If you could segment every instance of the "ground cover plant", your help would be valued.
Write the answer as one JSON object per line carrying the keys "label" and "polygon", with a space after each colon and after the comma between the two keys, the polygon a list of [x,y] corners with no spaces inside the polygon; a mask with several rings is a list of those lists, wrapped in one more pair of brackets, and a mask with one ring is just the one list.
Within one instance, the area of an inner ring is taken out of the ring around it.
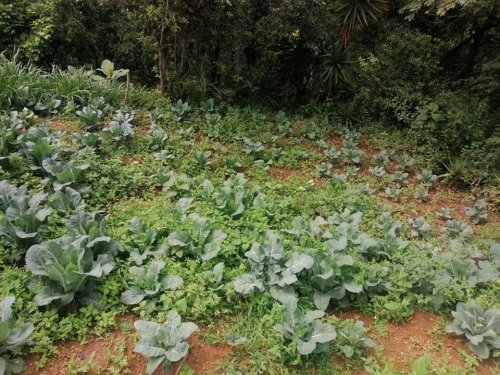
{"label": "ground cover plant", "polygon": [[[351,128],[321,112],[310,115],[232,107],[210,99],[200,103],[179,99],[171,101],[152,92],[127,87],[110,78],[96,79],[85,69],[47,73],[41,80],[38,69],[27,74],[25,66],[5,59],[0,63],[17,69],[16,86],[0,88],[7,104],[0,116],[2,143],[0,165],[0,311],[0,374],[16,373],[22,368],[20,358],[27,359],[27,375],[49,371],[111,372],[112,367],[123,373],[206,373],[254,374],[387,372],[392,366],[387,349],[396,342],[385,342],[388,331],[411,326],[421,315],[437,322],[428,330],[433,344],[422,350],[416,348],[419,338],[407,339],[410,363],[396,362],[394,371],[410,372],[412,367],[426,367],[429,374],[456,373],[460,371],[495,371],[499,347],[499,316],[500,218],[487,191],[464,192],[456,189],[446,176],[439,177],[418,154],[396,136]],[[86,340],[102,343],[117,341],[125,346],[115,358],[90,352],[75,358],[75,346]],[[50,80],[64,80],[69,75],[78,77],[81,87],[73,92],[50,92],[56,99],[47,100]],[[455,362],[443,364],[438,354],[442,345]],[[58,351],[73,359],[66,364],[54,359]]]}

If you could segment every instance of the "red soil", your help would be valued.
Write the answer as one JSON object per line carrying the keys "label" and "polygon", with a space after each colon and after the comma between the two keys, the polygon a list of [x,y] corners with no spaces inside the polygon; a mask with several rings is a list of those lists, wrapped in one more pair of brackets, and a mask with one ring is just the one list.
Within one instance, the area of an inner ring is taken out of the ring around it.
{"label": "red soil", "polygon": [[[456,336],[443,334],[441,329],[435,329],[435,325],[439,319],[437,315],[426,312],[416,312],[410,320],[402,324],[385,323],[389,332],[383,337],[377,337],[374,327],[374,318],[365,314],[353,311],[335,313],[338,318],[345,319],[362,320],[369,331],[370,337],[375,337],[376,344],[383,347],[383,356],[393,362],[398,371],[408,371],[412,362],[425,355],[431,355],[433,364],[438,364],[443,357],[447,358],[447,363],[455,367],[464,367],[464,360],[460,354],[459,349],[467,353],[471,353],[462,339]],[[491,358],[482,361],[476,369],[476,373],[480,375],[487,375],[500,372],[498,364]],[[358,374],[367,374],[363,369]],[[374,354],[372,349],[370,354]]]}
{"label": "red soil", "polygon": [[[127,363],[126,367],[129,375],[136,375],[145,373],[147,360],[143,355],[133,352],[136,339],[133,327],[131,332],[126,334],[118,329],[103,337],[92,337],[84,343],[73,341],[62,342],[57,344],[59,355],[51,360],[41,370],[35,367],[36,356],[27,357],[27,368],[22,374],[27,375],[60,375],[67,374],[67,365],[70,358],[76,358],[80,364],[95,352],[92,362],[92,369],[88,374],[110,374],[107,370],[110,365],[107,356],[115,354],[116,347],[122,343],[125,347],[124,354]],[[209,345],[203,342],[201,336],[207,329],[201,328],[189,338],[190,350],[185,360],[175,364],[169,372],[158,369],[153,375],[176,375],[183,364],[187,364],[197,374],[219,374],[219,363],[232,351],[231,347],[226,344]],[[132,313],[121,317],[119,321],[132,323],[137,319]]]}

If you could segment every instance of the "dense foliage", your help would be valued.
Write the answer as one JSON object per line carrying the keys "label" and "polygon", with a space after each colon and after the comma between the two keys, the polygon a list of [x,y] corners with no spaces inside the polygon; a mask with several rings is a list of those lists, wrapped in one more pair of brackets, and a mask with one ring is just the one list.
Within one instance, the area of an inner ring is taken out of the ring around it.
{"label": "dense foliage", "polygon": [[[130,73],[137,84],[157,85],[172,97],[181,98],[172,109],[180,120],[190,112],[187,100],[198,100],[214,97],[231,103],[252,102],[267,106],[285,106],[294,108],[293,103],[322,102],[327,113],[346,125],[366,127],[375,124],[401,131],[427,159],[433,168],[438,167],[442,173],[450,173],[449,163],[466,165],[456,182],[482,182],[498,171],[500,165],[497,104],[499,100],[499,31],[500,9],[496,1],[464,2],[454,0],[450,2],[409,0],[403,2],[375,1],[344,1],[336,2],[286,0],[250,2],[246,1],[206,1],[86,0],[80,1],[60,0],[4,2],[0,7],[0,48],[11,52],[18,47],[20,55],[48,68],[55,64],[64,68],[69,65],[100,67],[100,72],[112,81]],[[127,138],[131,130],[127,122],[117,124],[115,119],[109,127],[118,141]],[[103,113],[92,105],[81,109],[81,116],[92,124]],[[51,113],[61,104],[49,95],[39,103]],[[218,122],[218,113],[206,113],[208,122]],[[130,70],[117,69],[107,58]],[[321,173],[327,173],[327,166],[321,165]]]}

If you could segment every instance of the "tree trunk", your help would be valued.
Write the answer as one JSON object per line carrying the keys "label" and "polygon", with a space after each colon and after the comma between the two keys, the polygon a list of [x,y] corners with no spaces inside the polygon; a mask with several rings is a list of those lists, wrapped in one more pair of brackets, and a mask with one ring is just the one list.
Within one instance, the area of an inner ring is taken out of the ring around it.
{"label": "tree trunk", "polygon": [[160,87],[160,91],[163,93],[165,89],[166,77],[166,65],[164,49],[164,31],[165,27],[162,25],[160,34],[159,45],[159,71]]}

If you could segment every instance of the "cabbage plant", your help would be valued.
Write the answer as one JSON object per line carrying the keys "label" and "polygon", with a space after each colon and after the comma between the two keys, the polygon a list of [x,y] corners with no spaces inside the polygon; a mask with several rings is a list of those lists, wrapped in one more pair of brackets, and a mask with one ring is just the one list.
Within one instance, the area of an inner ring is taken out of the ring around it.
{"label": "cabbage plant", "polygon": [[397,202],[401,193],[401,190],[395,187],[388,187],[385,189],[385,193],[388,198],[391,198],[392,201]]}
{"label": "cabbage plant", "polygon": [[153,374],[156,369],[160,366],[166,371],[170,370],[172,363],[180,360],[187,355],[189,349],[189,345],[186,341],[191,335],[198,328],[196,324],[189,322],[182,322],[179,314],[174,309],[168,313],[166,321],[161,324],[153,322],[141,320],[136,321],[134,325],[140,336],[139,340],[136,344],[134,351],[138,353],[142,354],[148,358],[147,371],[148,374]]}
{"label": "cabbage plant", "polygon": [[211,259],[217,256],[221,248],[222,244],[228,235],[220,230],[213,230],[211,229],[207,218],[202,217],[195,213],[188,216],[192,224],[192,225],[189,231],[176,231],[171,233],[167,239],[169,245],[172,253],[180,257],[184,256],[186,254],[200,259],[206,261]]}
{"label": "cabbage plant", "polygon": [[182,285],[183,281],[181,277],[174,275],[167,275],[161,276],[161,273],[165,266],[165,262],[161,261],[154,261],[147,267],[138,267],[136,266],[130,267],[129,272],[132,275],[131,286],[121,294],[121,301],[128,305],[134,305],[139,303],[146,298],[150,298],[165,290],[175,290]]}
{"label": "cabbage plant", "polygon": [[337,160],[340,157],[341,153],[341,152],[337,150],[335,146],[330,147],[332,148],[326,149],[323,152],[323,153],[327,158],[333,161],[333,160]]}
{"label": "cabbage plant", "polygon": [[257,187],[249,187],[243,174],[239,173],[238,174],[227,179],[220,190],[212,195],[216,207],[224,212],[233,218],[237,218],[241,216],[245,210],[251,207],[262,207],[264,204],[264,196]]}
{"label": "cabbage plant", "polygon": [[190,114],[191,108],[191,106],[189,106],[188,102],[183,102],[180,98],[171,108],[172,112],[175,116],[175,120],[179,122],[187,120]]}
{"label": "cabbage plant", "polygon": [[452,238],[456,238],[460,240],[468,240],[474,233],[472,228],[465,223],[461,221],[455,220],[448,220],[444,229],[445,233]]}
{"label": "cabbage plant", "polygon": [[76,115],[79,117],[80,121],[85,124],[86,130],[90,131],[91,130],[95,130],[99,121],[100,121],[103,116],[103,110],[99,109],[92,105],[83,107],[81,110],[76,111]]}
{"label": "cabbage plant", "polygon": [[166,191],[169,197],[184,196],[190,193],[191,187],[193,183],[192,179],[184,173],[178,174],[173,171],[168,171],[162,167],[157,173],[156,177],[159,183],[163,185],[163,190]]}
{"label": "cabbage plant", "polygon": [[383,176],[386,172],[383,166],[378,167],[370,168],[370,171],[374,176],[379,177]]}
{"label": "cabbage plant", "polygon": [[93,133],[87,132],[85,133],[75,133],[73,136],[74,141],[78,144],[80,148],[83,148],[88,147],[94,149],[98,149],[102,143],[103,141],[102,137],[97,133]]}
{"label": "cabbage plant", "polygon": [[330,349],[330,343],[336,339],[336,333],[334,328],[330,324],[324,323],[319,320],[325,315],[324,311],[318,310],[305,312],[297,307],[286,306],[285,310],[283,323],[278,324],[273,328],[279,332],[296,347],[296,351],[301,355],[306,356],[313,353],[328,353]]}
{"label": "cabbage plant", "polygon": [[416,177],[416,180],[420,182],[422,184],[430,188],[434,185],[438,178],[438,176],[433,174],[431,170],[427,170],[423,169]]}
{"label": "cabbage plant", "polygon": [[373,162],[376,166],[383,167],[389,164],[390,162],[390,156],[391,156],[393,152],[386,150],[382,150],[373,157]]}
{"label": "cabbage plant", "polygon": [[20,251],[15,257],[16,259],[27,249],[32,245],[40,242],[40,234],[47,229],[48,216],[52,213],[52,208],[48,207],[44,204],[47,198],[47,194],[40,192],[30,196],[26,186],[17,187],[4,180],[0,182],[0,215],[0,234],[12,245],[17,247]]}
{"label": "cabbage plant", "polygon": [[485,200],[481,199],[480,199],[476,201],[472,207],[466,207],[465,210],[466,215],[468,216],[473,224],[479,224],[487,222],[487,209]]}
{"label": "cabbage plant", "polygon": [[263,291],[268,290],[274,298],[284,304],[292,306],[296,306],[298,298],[292,285],[298,281],[297,275],[304,270],[311,268],[314,262],[313,258],[307,254],[294,252],[285,257],[284,247],[280,238],[271,231],[266,232],[265,240],[262,244],[258,242],[254,242],[249,251],[245,253],[251,268],[251,272],[240,275],[234,281],[234,288],[237,292],[245,295],[255,290]]}
{"label": "cabbage plant", "polygon": [[427,201],[429,196],[428,187],[425,185],[420,185],[415,188],[414,198],[415,198],[424,202],[426,202]]}
{"label": "cabbage plant", "polygon": [[68,215],[80,207],[84,207],[85,203],[82,198],[80,193],[68,186],[63,189],[55,192],[51,199],[51,207],[59,213],[63,215]]}
{"label": "cabbage plant", "polygon": [[344,155],[344,159],[348,162],[356,164],[361,164],[363,155],[364,155],[363,151],[358,148],[352,147],[343,147],[342,151]]}
{"label": "cabbage plant", "polygon": [[0,301],[0,374],[4,375],[17,374],[22,372],[25,368],[25,362],[21,359],[12,359],[9,354],[10,351],[19,349],[26,342],[33,331],[34,327],[32,323],[25,323],[23,324],[16,321],[12,312],[12,306],[16,300],[13,296],[9,296]]}
{"label": "cabbage plant", "polygon": [[481,358],[489,358],[491,350],[500,349],[500,309],[492,309],[486,310],[475,301],[470,301],[466,304],[459,302],[456,307],[456,311],[451,312],[455,320],[445,328],[447,332],[466,337],[468,341],[467,344],[471,351]]}
{"label": "cabbage plant", "polygon": [[63,237],[56,240],[47,241],[30,247],[26,254],[26,266],[37,278],[40,284],[35,287],[37,293],[35,299],[38,305],[42,306],[54,303],[60,306],[66,305],[76,300],[85,305],[91,304],[97,306],[100,294],[95,291],[95,283],[111,272],[115,265],[113,254],[109,252],[100,252],[104,250],[101,245],[99,251],[94,247],[95,240],[89,242],[86,236],[78,237]]}
{"label": "cabbage plant", "polygon": [[316,166],[316,170],[318,175],[323,177],[326,176],[330,176],[333,165],[330,163],[321,162]]}
{"label": "cabbage plant", "polygon": [[56,192],[66,187],[70,186],[78,190],[85,190],[88,188],[81,186],[79,186],[82,178],[82,172],[88,168],[89,164],[77,164],[73,161],[69,161],[65,163],[51,159],[46,159],[42,162],[42,166],[46,173],[50,175],[50,177],[53,182],[53,188]]}
{"label": "cabbage plant", "polygon": [[406,186],[408,183],[408,179],[407,181],[408,175],[408,173],[407,173],[402,170],[398,170],[396,171],[395,171],[392,177],[392,179],[399,187]]}
{"label": "cabbage plant", "polygon": [[412,237],[421,238],[429,238],[432,233],[432,229],[431,225],[427,222],[423,216],[418,216],[418,217],[414,219],[410,219],[411,229],[411,235]]}
{"label": "cabbage plant", "polygon": [[103,129],[111,134],[111,138],[115,141],[124,141],[129,139],[134,136],[134,132],[132,122],[134,119],[134,114],[120,111],[117,111],[115,115],[109,125],[109,126]]}
{"label": "cabbage plant", "polygon": [[408,171],[414,164],[414,159],[407,154],[401,154],[403,155],[398,155],[394,158],[400,165],[400,166],[403,170],[404,171]]}
{"label": "cabbage plant", "polygon": [[165,143],[168,139],[168,135],[167,134],[160,126],[153,123],[151,126],[150,131],[149,129],[148,134],[151,139],[153,143],[158,149],[162,149]]}
{"label": "cabbage plant", "polygon": [[375,346],[374,341],[367,337],[367,330],[364,326],[363,321],[358,321],[355,323],[348,323],[339,333],[337,339],[340,348],[346,357],[350,358],[363,351],[367,348],[371,348]]}

